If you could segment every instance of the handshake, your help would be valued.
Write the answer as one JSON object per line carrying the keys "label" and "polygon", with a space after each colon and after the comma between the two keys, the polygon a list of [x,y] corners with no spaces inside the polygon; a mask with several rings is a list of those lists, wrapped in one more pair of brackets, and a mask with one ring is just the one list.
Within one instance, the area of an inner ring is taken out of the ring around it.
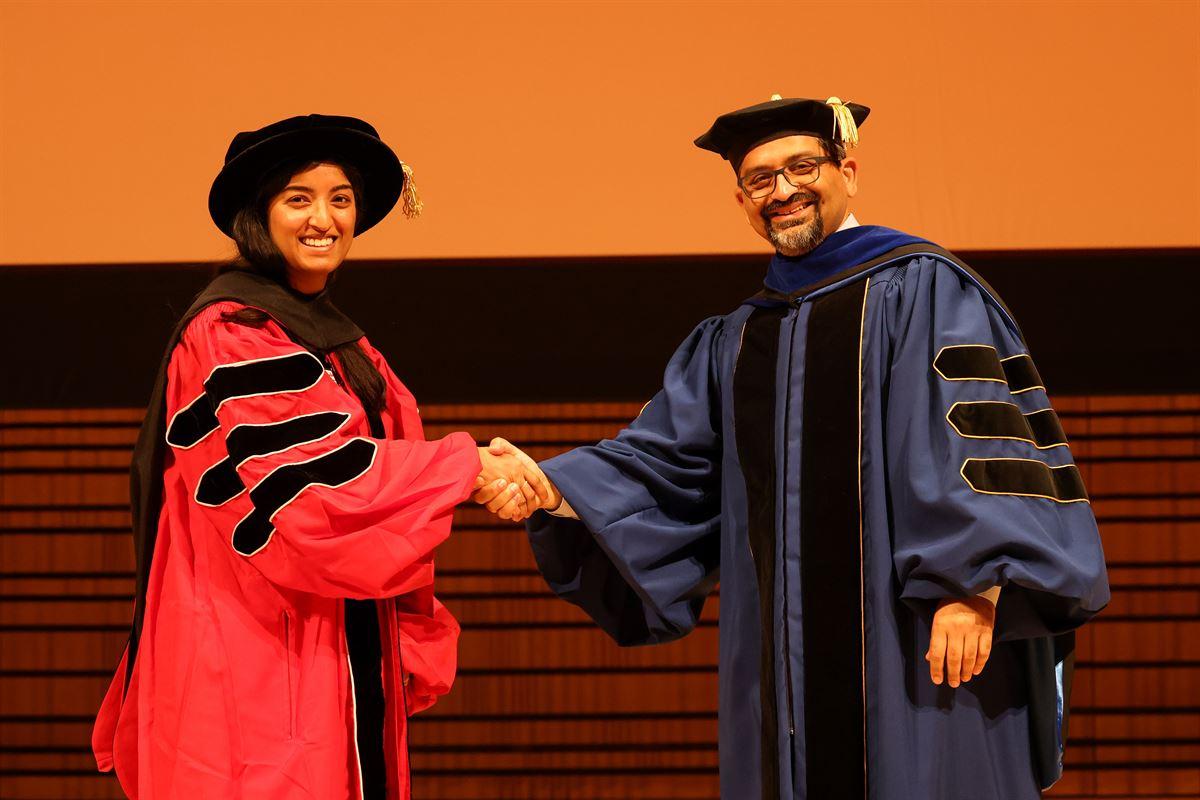
{"label": "handshake", "polygon": [[562,496],[532,458],[503,438],[494,438],[488,446],[479,448],[482,470],[477,478],[471,499],[502,519],[520,522],[541,508],[553,511],[562,504]]}

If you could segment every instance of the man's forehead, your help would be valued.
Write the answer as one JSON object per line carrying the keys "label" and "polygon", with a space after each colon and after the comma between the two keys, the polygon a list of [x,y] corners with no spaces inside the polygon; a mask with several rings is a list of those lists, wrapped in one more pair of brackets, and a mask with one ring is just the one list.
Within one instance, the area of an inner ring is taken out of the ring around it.
{"label": "man's forehead", "polygon": [[744,174],[760,168],[781,166],[780,162],[802,155],[820,155],[824,152],[821,140],[817,137],[805,135],[791,135],[772,140],[759,145],[745,154],[738,173]]}

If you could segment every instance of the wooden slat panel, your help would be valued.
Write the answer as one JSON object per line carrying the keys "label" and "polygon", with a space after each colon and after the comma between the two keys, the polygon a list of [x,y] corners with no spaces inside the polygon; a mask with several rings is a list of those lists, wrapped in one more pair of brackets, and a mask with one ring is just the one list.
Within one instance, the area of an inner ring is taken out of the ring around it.
{"label": "wooden slat panel", "polygon": [[1176,799],[1200,797],[1200,769],[1193,766],[1175,766],[1171,768],[1157,768],[1153,766],[1116,768],[1100,771],[1080,770],[1068,759],[1064,776],[1046,796],[1057,798],[1075,797],[1080,798],[1106,798],[1123,797],[1146,799],[1159,797]]}
{"label": "wooden slat panel", "polygon": [[[715,797],[715,678],[717,597],[708,603],[702,628],[682,641],[658,648],[618,649],[576,609],[551,598],[535,569],[520,527],[496,522],[474,507],[457,513],[455,534],[439,553],[439,593],[464,624],[460,678],[452,694],[413,723],[416,796],[438,798]],[[1067,776],[1048,797],[1200,796],[1200,679],[1200,395],[1175,397],[1058,398],[1055,402],[1087,482],[1112,567],[1113,603],[1081,636]],[[5,797],[119,797],[112,779],[93,775],[86,747],[92,715],[126,639],[132,581],[126,467],[141,415],[137,410],[0,411],[0,760]],[[482,440],[502,434],[542,458],[614,433],[640,410],[641,403],[431,407],[422,410],[430,437],[465,428]]]}
{"label": "wooden slat panel", "polygon": [[13,774],[5,775],[3,784],[6,800],[110,800],[119,800],[126,797],[114,777],[100,774],[66,775],[57,773],[48,775],[29,775]]}
{"label": "wooden slat panel", "polygon": [[[0,630],[0,669],[7,671],[90,669],[113,669],[117,666],[129,634],[128,625],[115,630],[71,630],[63,628],[71,622],[66,620],[57,629]],[[100,696],[95,698],[98,708]],[[5,680],[5,692],[9,691]]]}

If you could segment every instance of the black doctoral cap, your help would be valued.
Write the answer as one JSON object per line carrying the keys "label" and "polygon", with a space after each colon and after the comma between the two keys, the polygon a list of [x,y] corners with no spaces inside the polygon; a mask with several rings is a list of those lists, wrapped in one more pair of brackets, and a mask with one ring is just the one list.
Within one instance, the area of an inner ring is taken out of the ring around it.
{"label": "black doctoral cap", "polygon": [[403,195],[404,214],[410,217],[418,215],[423,205],[416,194],[411,169],[400,160],[369,123],[353,117],[310,114],[285,119],[256,130],[240,132],[233,139],[227,151],[223,168],[214,180],[209,197],[210,215],[220,230],[231,237],[233,218],[238,210],[257,193],[260,182],[270,171],[286,162],[301,159],[333,159],[352,166],[363,176],[363,210],[356,222],[356,234],[361,234],[382,220]]}
{"label": "black doctoral cap", "polygon": [[830,139],[847,147],[855,147],[858,142],[857,128],[864,122],[870,111],[868,107],[853,103],[844,103],[835,96],[824,102],[802,98],[784,98],[775,94],[769,101],[727,113],[717,118],[709,130],[694,141],[696,146],[717,153],[730,162],[736,171],[744,157],[754,147],[785,136],[806,135]]}

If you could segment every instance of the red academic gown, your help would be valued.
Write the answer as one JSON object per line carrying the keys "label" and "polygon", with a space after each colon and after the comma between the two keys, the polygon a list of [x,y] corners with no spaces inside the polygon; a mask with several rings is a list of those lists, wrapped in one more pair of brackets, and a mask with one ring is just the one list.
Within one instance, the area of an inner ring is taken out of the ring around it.
{"label": "red academic gown", "polygon": [[243,305],[224,301],[207,307],[189,323],[170,359],[166,397],[168,454],[165,461],[164,494],[146,598],[144,625],[128,689],[124,691],[126,661],[118,668],[96,721],[92,743],[100,770],[114,769],[130,798],[321,798],[363,797],[356,729],[361,721],[346,642],[346,599],[377,599],[388,800],[408,799],[407,716],[431,705],[454,680],[459,625],[433,594],[433,550],[449,536],[453,507],[468,497],[481,466],[474,441],[464,432],[425,442],[414,399],[365,339],[359,342],[387,383],[382,438],[372,438],[365,410],[346,386],[337,360],[314,357],[272,320],[257,328],[221,319]]}

